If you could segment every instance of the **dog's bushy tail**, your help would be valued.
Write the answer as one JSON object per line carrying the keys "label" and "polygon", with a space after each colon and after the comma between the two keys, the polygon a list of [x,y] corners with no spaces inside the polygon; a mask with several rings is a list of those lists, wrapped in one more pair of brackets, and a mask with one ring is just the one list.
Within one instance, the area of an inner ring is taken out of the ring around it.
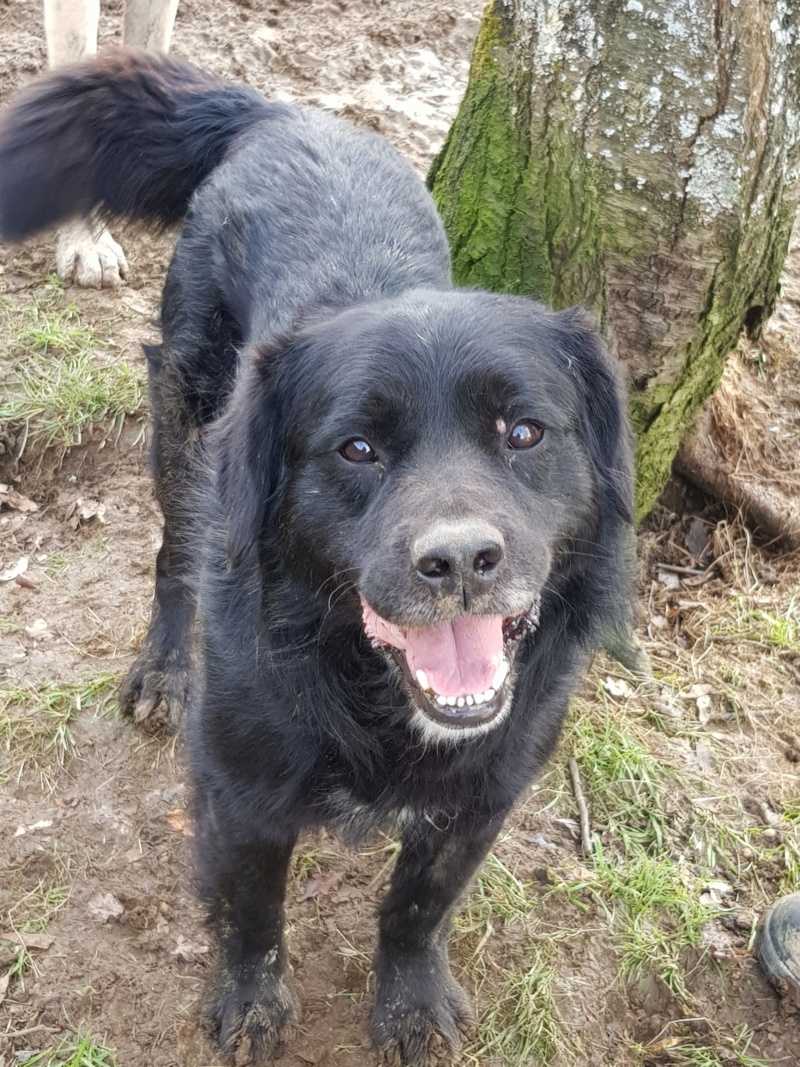
{"label": "dog's bushy tail", "polygon": [[0,237],[11,242],[73,217],[95,212],[167,226],[182,219],[192,193],[220,162],[234,140],[263,116],[270,106],[257,92],[223,81],[173,57],[151,55],[136,49],[120,49],[48,74],[21,94],[0,119]]}

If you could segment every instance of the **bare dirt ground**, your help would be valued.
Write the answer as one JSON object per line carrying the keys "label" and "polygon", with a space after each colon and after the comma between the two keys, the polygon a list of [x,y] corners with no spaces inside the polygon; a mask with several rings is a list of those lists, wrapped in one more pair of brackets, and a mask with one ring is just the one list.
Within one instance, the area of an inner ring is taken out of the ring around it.
{"label": "bare dirt ground", "polygon": [[[553,767],[523,799],[456,925],[453,965],[476,999],[481,1024],[463,1062],[493,1065],[776,1065],[800,1062],[800,1016],[767,984],[751,954],[755,917],[776,894],[800,889],[800,560],[764,543],[738,521],[673,485],[640,537],[640,634],[654,671],[644,684],[606,659],[595,662]],[[198,1067],[219,1062],[198,1021],[211,952],[191,890],[180,741],[145,737],[114,712],[114,682],[127,668],[147,623],[159,526],[146,463],[146,418],[141,412],[84,429],[81,444],[64,451],[37,443],[37,420],[8,420],[0,436],[0,573],[27,559],[28,570],[0,585],[0,1067],[33,1062],[143,1067]],[[329,108],[386,133],[424,173],[458,106],[481,0],[341,0],[332,3],[183,0],[176,28],[174,51],[221,74],[246,81],[270,95]],[[289,906],[291,956],[306,1012],[284,1064],[359,1067],[374,1061],[365,1035],[376,905],[389,873],[394,844],[381,838],[355,855],[324,835],[304,843],[295,864]],[[131,262],[131,281],[120,293],[78,291],[52,283],[53,239],[0,251],[0,394],[14,395],[32,352],[58,364],[69,345],[89,352],[94,369],[141,367],[138,344],[158,337],[152,324],[171,241],[117,227]],[[44,51],[39,0],[0,0],[0,98],[5,99],[43,67]],[[800,303],[790,286],[775,329],[763,342],[757,372],[800,378]],[[589,806],[595,852],[583,857],[577,839],[577,809],[566,764],[574,756]],[[96,1046],[91,1057],[69,1059],[59,1043],[91,1030]],[[121,12],[115,3],[103,13],[102,38],[114,42]],[[55,320],[63,327],[56,338],[41,335]]]}

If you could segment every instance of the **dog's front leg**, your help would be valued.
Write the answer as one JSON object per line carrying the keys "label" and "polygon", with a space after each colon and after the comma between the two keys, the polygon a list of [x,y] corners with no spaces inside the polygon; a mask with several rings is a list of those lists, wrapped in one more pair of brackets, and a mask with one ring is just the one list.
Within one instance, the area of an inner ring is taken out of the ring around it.
{"label": "dog's front leg", "polygon": [[201,852],[206,896],[209,906],[209,923],[216,935],[221,955],[216,992],[207,1012],[212,1025],[218,1029],[221,1050],[238,1067],[259,1067],[270,1063],[288,1036],[289,1029],[299,1018],[299,1007],[291,982],[283,933],[286,880],[295,838],[280,844],[257,842],[231,844],[235,830],[224,840],[218,829],[213,835],[217,839]]}
{"label": "dog's front leg", "polygon": [[403,1064],[409,1067],[434,1067],[456,1056],[461,1037],[474,1020],[470,999],[451,974],[446,948],[454,907],[502,827],[502,816],[459,833],[438,830],[430,822],[420,821],[407,831],[387,898],[381,906],[378,949],[375,959],[376,988],[371,1033],[384,1064]]}

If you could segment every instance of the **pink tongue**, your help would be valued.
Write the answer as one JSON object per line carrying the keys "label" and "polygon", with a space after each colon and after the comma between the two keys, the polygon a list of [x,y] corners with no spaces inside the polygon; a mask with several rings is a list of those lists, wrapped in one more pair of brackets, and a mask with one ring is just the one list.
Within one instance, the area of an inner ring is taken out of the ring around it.
{"label": "pink tongue", "polygon": [[483,692],[490,688],[497,669],[503,658],[503,616],[467,616],[429,628],[402,630],[378,616],[366,602],[362,601],[366,631],[369,636],[404,651],[411,675],[416,678],[417,671],[424,671],[429,687],[440,696],[458,696]]}

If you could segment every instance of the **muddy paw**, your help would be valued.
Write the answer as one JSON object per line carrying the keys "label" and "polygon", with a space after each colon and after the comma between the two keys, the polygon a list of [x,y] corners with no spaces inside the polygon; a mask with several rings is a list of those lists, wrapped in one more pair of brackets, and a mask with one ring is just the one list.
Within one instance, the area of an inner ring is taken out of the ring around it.
{"label": "muddy paw", "polygon": [[58,274],[65,280],[75,282],[81,286],[95,288],[113,288],[119,286],[128,273],[128,264],[123,250],[105,228],[88,220],[77,220],[61,230],[56,251],[56,265]]}
{"label": "muddy paw", "polygon": [[454,1062],[463,1037],[468,1033],[475,1021],[469,997],[451,976],[447,959],[437,953],[401,967],[376,960],[376,997],[371,1029],[372,1038],[379,1051],[378,1060],[380,1067],[444,1067]]}
{"label": "muddy paw", "polygon": [[178,729],[188,700],[190,671],[185,654],[174,651],[165,655],[155,653],[146,645],[142,650],[120,686],[120,704],[122,712],[149,730],[173,732]]}
{"label": "muddy paw", "polygon": [[299,1005],[289,981],[283,977],[271,982],[268,990],[261,990],[256,994],[235,989],[220,995],[216,1001],[207,1008],[206,1015],[212,1029],[217,1033],[222,1053],[234,1067],[260,1067],[271,1063],[287,1041],[291,1039],[293,1027],[300,1019]]}

